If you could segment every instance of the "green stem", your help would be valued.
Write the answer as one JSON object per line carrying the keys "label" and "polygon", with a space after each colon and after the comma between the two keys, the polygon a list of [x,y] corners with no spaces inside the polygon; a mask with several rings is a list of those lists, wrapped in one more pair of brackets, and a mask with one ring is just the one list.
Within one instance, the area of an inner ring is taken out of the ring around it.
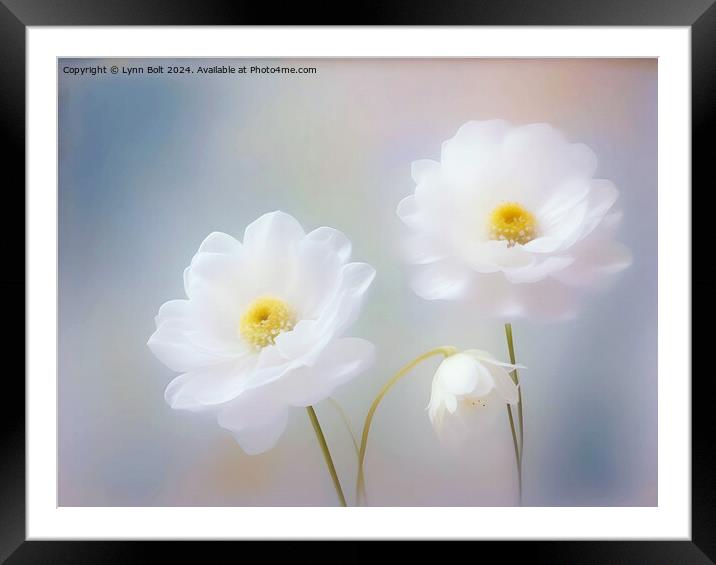
{"label": "green stem", "polygon": [[347,415],[341,404],[337,400],[332,397],[328,397],[327,399],[334,407],[338,413],[350,436],[354,447],[355,452],[357,458],[359,455],[359,447],[357,439],[349,420]]}
{"label": "green stem", "polygon": [[[356,457],[359,458],[359,447],[356,436],[353,431],[352,427],[345,411],[339,402],[332,397],[328,397],[328,400],[334,407],[339,414],[350,435],[355,451]],[[362,492],[365,500],[365,487],[363,478],[359,476],[359,483],[356,495],[360,492]],[[356,505],[359,505],[360,501],[356,498]]]}
{"label": "green stem", "polygon": [[443,346],[431,350],[417,357],[412,361],[403,367],[383,385],[370,407],[363,428],[359,453],[358,472],[356,491],[356,495],[357,503],[360,503],[361,495],[365,495],[364,468],[365,457],[369,432],[373,418],[379,404],[386,394],[396,383],[416,366],[423,361],[435,355],[442,355],[447,357],[457,352],[457,349],[451,346]]}
{"label": "green stem", "polygon": [[342,507],[347,507],[346,502],[338,477],[331,455],[315,411],[312,406],[306,406],[307,412],[325,459],[332,481]]}
{"label": "green stem", "polygon": [[[519,438],[519,451],[517,448],[514,425],[511,408],[508,406],[510,421],[513,437],[513,441],[515,441],[515,450],[519,453],[517,465],[518,469],[519,493],[520,506],[522,502],[522,464],[523,458],[524,436],[523,401],[518,369],[514,369],[511,373],[513,381],[518,387],[518,402],[517,406],[518,416]],[[510,361],[514,366],[516,362],[512,329],[511,323],[505,323],[505,331],[507,342]]]}
{"label": "green stem", "polygon": [[521,461],[520,454],[518,447],[518,441],[515,428],[511,405],[507,404],[506,407],[512,436],[515,455],[515,458],[518,476],[518,488],[520,505],[521,505],[522,495]]}

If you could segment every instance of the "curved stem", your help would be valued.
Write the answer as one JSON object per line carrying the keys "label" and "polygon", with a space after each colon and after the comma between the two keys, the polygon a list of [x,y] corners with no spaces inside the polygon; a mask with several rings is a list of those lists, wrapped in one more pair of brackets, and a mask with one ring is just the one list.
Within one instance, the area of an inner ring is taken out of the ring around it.
{"label": "curved stem", "polygon": [[511,406],[507,403],[506,407],[511,431],[512,434],[518,478],[518,489],[520,506],[522,501],[522,488],[521,465],[521,461],[520,452],[518,446],[518,438],[517,438]]}
{"label": "curved stem", "polygon": [[[511,374],[513,380],[518,387],[518,402],[517,406],[518,416],[519,438],[519,453],[517,465],[518,469],[519,493],[520,506],[522,502],[522,465],[523,457],[524,435],[523,404],[522,394],[518,370],[514,369]],[[505,323],[505,331],[507,342],[510,361],[514,366],[516,360],[511,323]],[[512,426],[513,439],[515,442],[515,448],[517,452],[517,445],[515,435],[514,426],[511,408],[508,406],[511,428]]]}
{"label": "curved stem", "polygon": [[346,502],[337,474],[331,455],[319,422],[316,415],[315,411],[312,406],[306,406],[307,412],[325,459],[333,483],[340,502],[343,507],[347,506]]}
{"label": "curved stem", "polygon": [[357,439],[346,413],[341,404],[337,400],[332,397],[328,397],[327,399],[334,407],[339,414],[340,417],[350,435],[355,451],[357,458],[359,455],[359,447]]}
{"label": "curved stem", "polygon": [[378,406],[389,390],[404,376],[420,363],[434,355],[442,355],[447,357],[455,353],[457,349],[451,346],[443,346],[431,350],[419,356],[403,367],[383,385],[370,407],[363,428],[359,453],[357,486],[356,487],[356,495],[357,503],[360,503],[361,498],[361,494],[365,495],[364,470],[364,463],[367,446],[368,436],[373,418]]}
{"label": "curved stem", "polygon": [[[328,397],[328,400],[334,407],[339,414],[350,435],[355,451],[357,459],[359,458],[359,447],[357,439],[345,411],[339,402],[332,397]],[[359,481],[356,493],[357,497],[359,492],[362,492],[365,500],[365,487],[363,477],[359,477],[358,480]],[[356,497],[356,505],[359,505],[359,501]]]}

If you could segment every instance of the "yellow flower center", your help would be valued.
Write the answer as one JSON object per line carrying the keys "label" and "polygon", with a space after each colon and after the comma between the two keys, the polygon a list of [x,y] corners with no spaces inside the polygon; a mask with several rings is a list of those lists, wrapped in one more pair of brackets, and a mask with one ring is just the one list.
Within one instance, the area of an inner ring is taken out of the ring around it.
{"label": "yellow flower center", "polygon": [[524,245],[535,238],[537,229],[536,220],[532,213],[516,202],[508,202],[498,206],[490,213],[488,226],[490,239],[497,240],[506,240],[511,248],[518,243]]}
{"label": "yellow flower center", "polygon": [[287,303],[277,298],[269,296],[262,296],[252,302],[242,316],[239,323],[239,333],[242,338],[255,348],[260,349],[274,343],[276,337],[281,333],[293,329],[296,323],[294,312]]}

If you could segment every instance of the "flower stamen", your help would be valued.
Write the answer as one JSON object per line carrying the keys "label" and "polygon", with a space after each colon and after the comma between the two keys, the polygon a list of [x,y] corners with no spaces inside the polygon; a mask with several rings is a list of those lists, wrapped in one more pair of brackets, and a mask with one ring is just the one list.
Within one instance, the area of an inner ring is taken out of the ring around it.
{"label": "flower stamen", "polygon": [[534,239],[537,234],[537,223],[534,215],[518,203],[514,202],[509,202],[500,205],[491,212],[489,218],[489,238],[495,240],[506,240],[509,247],[519,244],[523,245]]}
{"label": "flower stamen", "polygon": [[280,333],[292,330],[296,323],[295,314],[288,304],[282,300],[269,296],[264,296],[256,299],[250,304],[242,316],[239,323],[239,335],[252,346],[258,349],[274,344],[276,338]]}

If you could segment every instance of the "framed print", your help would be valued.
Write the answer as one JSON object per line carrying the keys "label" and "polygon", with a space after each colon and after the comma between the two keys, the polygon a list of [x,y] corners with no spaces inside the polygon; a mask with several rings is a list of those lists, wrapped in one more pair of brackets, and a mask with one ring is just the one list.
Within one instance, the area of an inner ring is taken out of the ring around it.
{"label": "framed print", "polygon": [[498,551],[505,542],[531,540],[529,555],[548,562],[709,563],[715,554],[708,394],[691,369],[691,183],[706,152],[696,140],[709,123],[715,13],[709,2],[622,7],[559,3],[526,12],[510,5],[387,8],[381,17],[359,12],[359,25],[314,25],[300,18],[270,26],[256,5],[238,17],[233,9],[193,5],[132,9],[132,3],[70,10],[46,3],[4,4],[2,10],[7,172],[26,189],[26,278],[9,269],[5,287],[10,297],[26,289],[26,380],[8,377],[8,397],[25,397],[25,411],[6,412],[2,556],[13,562],[136,559],[139,540],[492,540],[478,551]]}

